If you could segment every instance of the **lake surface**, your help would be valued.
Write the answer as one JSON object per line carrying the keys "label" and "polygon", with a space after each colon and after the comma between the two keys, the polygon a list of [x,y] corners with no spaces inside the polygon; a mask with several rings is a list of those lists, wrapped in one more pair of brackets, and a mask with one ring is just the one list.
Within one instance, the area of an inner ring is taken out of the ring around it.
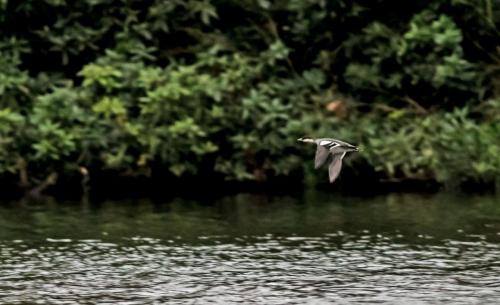
{"label": "lake surface", "polygon": [[128,200],[93,202],[57,202],[53,200],[5,202],[0,205],[0,303],[5,304],[234,304],[349,304],[356,303],[419,304],[498,304],[500,297],[500,198],[483,196],[417,195],[393,195],[370,198],[343,197],[335,194],[311,192],[296,196],[268,196],[249,194],[201,200],[176,199],[170,200]]}

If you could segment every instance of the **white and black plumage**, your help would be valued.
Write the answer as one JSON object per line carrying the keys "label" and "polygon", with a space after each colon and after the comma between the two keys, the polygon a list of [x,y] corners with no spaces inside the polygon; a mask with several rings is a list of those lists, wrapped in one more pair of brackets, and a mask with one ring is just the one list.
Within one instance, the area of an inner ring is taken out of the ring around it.
{"label": "white and black plumage", "polygon": [[327,159],[330,154],[332,156],[332,160],[329,166],[329,177],[331,184],[335,181],[339,174],[341,170],[342,164],[342,160],[347,152],[359,151],[359,148],[353,145],[336,139],[330,138],[320,138],[316,139],[308,137],[304,137],[297,140],[301,142],[311,143],[315,143],[317,147],[315,158],[315,167],[316,169],[323,165]]}

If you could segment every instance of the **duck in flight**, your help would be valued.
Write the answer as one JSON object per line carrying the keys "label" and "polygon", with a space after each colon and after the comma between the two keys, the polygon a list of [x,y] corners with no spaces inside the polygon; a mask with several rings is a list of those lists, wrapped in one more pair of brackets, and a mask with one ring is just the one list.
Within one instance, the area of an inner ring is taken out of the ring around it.
{"label": "duck in flight", "polygon": [[307,137],[302,137],[297,140],[301,142],[311,143],[315,143],[317,146],[315,158],[315,169],[316,169],[323,165],[327,159],[329,155],[332,155],[332,160],[329,166],[329,176],[330,184],[334,182],[338,176],[341,170],[342,164],[342,160],[347,152],[359,151],[359,148],[353,145],[336,139],[330,138],[318,138],[318,139]]}

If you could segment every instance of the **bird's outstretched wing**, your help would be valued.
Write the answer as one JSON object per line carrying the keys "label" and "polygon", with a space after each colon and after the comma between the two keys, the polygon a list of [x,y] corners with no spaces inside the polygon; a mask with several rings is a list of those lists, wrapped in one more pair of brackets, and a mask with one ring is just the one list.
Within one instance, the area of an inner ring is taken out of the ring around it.
{"label": "bird's outstretched wing", "polygon": [[341,153],[332,154],[332,160],[329,166],[329,173],[330,183],[333,183],[338,176],[341,170],[342,164],[342,160],[346,153],[345,152]]}
{"label": "bird's outstretched wing", "polygon": [[317,145],[317,148],[315,158],[315,169],[319,168],[322,164],[323,165],[327,158],[329,153],[328,149],[324,147],[321,145]]}

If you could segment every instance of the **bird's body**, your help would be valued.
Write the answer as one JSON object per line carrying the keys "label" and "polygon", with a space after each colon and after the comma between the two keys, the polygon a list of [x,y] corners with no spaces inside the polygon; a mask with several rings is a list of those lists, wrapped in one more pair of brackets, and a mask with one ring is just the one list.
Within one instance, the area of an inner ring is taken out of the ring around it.
{"label": "bird's body", "polygon": [[329,174],[330,182],[333,183],[338,176],[341,170],[342,164],[342,160],[347,152],[358,151],[358,147],[353,145],[336,139],[330,138],[318,138],[316,139],[308,137],[304,137],[297,140],[299,141],[309,143],[315,143],[317,146],[315,158],[315,167],[316,169],[323,165],[327,159],[330,154],[332,156],[332,160],[329,166]]}

